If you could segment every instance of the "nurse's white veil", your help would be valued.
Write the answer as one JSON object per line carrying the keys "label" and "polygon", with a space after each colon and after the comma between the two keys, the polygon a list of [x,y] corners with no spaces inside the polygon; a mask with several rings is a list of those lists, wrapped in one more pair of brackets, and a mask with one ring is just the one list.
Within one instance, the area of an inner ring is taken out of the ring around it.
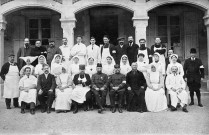
{"label": "nurse's white veil", "polygon": [[51,67],[53,63],[54,65],[56,57],[60,56],[60,60],[59,63],[62,63],[62,55],[58,54],[55,54],[51,63]]}
{"label": "nurse's white veil", "polygon": [[[77,58],[78,58],[78,61],[79,59],[79,57],[78,56],[74,56],[72,59],[72,64],[75,64],[74,59]],[[78,62],[79,65],[79,61]]]}
{"label": "nurse's white veil", "polygon": [[111,57],[112,61],[111,65],[115,65],[116,64],[114,58],[113,57],[109,55],[109,56],[106,57],[106,64],[108,65],[107,61],[107,57]]}
{"label": "nurse's white veil", "polygon": [[122,60],[125,56],[127,59],[127,63],[126,61],[125,67],[126,65],[130,66],[129,59],[128,61],[128,56],[126,55],[122,55],[121,59],[120,60],[120,66],[124,66],[124,62],[123,64]]}
{"label": "nurse's white veil", "polygon": [[44,60],[44,64],[48,64],[47,63],[46,59],[44,55],[40,55],[38,58],[38,64],[40,64],[40,58],[43,58]]}
{"label": "nurse's white veil", "polygon": [[89,59],[93,59],[94,61],[93,65],[96,65],[98,63],[95,63],[95,59],[93,57],[89,57],[87,60],[87,66],[89,66],[89,61],[88,63]]}

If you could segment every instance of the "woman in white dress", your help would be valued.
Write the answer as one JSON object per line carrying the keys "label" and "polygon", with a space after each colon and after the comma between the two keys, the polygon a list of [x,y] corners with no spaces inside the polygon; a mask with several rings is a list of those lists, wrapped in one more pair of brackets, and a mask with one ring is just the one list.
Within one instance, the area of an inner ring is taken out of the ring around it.
{"label": "woman in white dress", "polygon": [[124,55],[121,57],[120,64],[121,72],[120,70],[121,74],[127,75],[126,74],[132,70],[132,69],[129,63],[128,56],[126,55]]}
{"label": "woman in white dress", "polygon": [[175,66],[179,69],[178,70],[177,74],[181,74],[179,75],[184,76],[184,72],[183,67],[180,63],[177,62],[178,56],[177,54],[173,54],[170,56],[171,62],[172,63],[168,64],[168,65],[166,73],[167,75],[172,74],[171,68],[174,66]]}
{"label": "woman in white dress", "polygon": [[66,113],[68,111],[71,109],[71,105],[72,101],[70,97],[70,96],[72,92],[73,86],[73,82],[71,76],[66,72],[66,68],[64,67],[62,67],[62,73],[58,76],[56,80],[57,88],[55,90],[56,99],[55,100],[55,110],[57,113],[62,112]]}
{"label": "woman in white dress", "polygon": [[89,57],[88,60],[88,62],[86,68],[86,73],[90,75],[91,78],[93,74],[97,73],[96,66],[94,63],[94,58],[93,57]]}
{"label": "woman in white dress", "polygon": [[34,73],[37,78],[38,78],[38,76],[44,73],[42,69],[43,69],[43,65],[47,63],[46,60],[45,56],[41,55],[38,57],[38,63],[35,68],[35,72]]}
{"label": "woman in white dress", "polygon": [[73,79],[76,73],[77,75],[80,71],[79,70],[79,58],[76,56],[72,58],[72,63],[68,72],[71,74],[72,78]]}
{"label": "woman in white dress", "polygon": [[143,53],[139,53],[138,56],[137,64],[138,66],[138,70],[142,72],[145,78],[146,78],[147,74],[148,63],[145,61],[144,62],[144,57],[145,57]]}
{"label": "woman in white dress", "polygon": [[31,69],[31,75],[34,75],[34,71],[35,69],[33,65],[30,64],[35,61],[38,57],[39,56],[31,57],[33,56],[29,56],[25,57],[19,57],[19,58],[24,60],[26,64],[25,67],[24,65],[20,71],[20,75],[21,79],[25,74],[24,72],[26,67],[30,67]]}
{"label": "woman in white dress", "polygon": [[151,72],[150,70],[147,74],[147,84],[148,86],[145,93],[145,99],[148,111],[153,112],[157,112],[162,111],[167,109],[167,100],[165,94],[165,90],[163,89],[164,83],[162,74],[158,71],[154,65],[152,63],[151,68]]}
{"label": "woman in white dress", "polygon": [[53,59],[51,63],[51,75],[52,73],[55,77],[59,76],[62,72],[62,66],[63,68],[62,63],[62,56],[59,54],[55,54]]}
{"label": "woman in white dress", "polygon": [[114,74],[114,68],[115,62],[112,56],[107,56],[106,58],[107,64],[103,66],[103,68],[102,72],[108,75],[108,77],[113,74]]}

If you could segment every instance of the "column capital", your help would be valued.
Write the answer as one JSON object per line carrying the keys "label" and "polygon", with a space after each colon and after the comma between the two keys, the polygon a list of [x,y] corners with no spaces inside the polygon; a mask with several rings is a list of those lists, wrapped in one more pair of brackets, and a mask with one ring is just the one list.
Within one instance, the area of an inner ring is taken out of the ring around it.
{"label": "column capital", "polygon": [[2,20],[0,20],[0,30],[5,30],[6,28],[6,26],[7,22]]}
{"label": "column capital", "polygon": [[147,16],[143,17],[134,17],[132,18],[133,22],[133,26],[136,27],[147,27],[148,25],[148,23],[149,17]]}
{"label": "column capital", "polygon": [[61,25],[61,26],[63,29],[68,28],[66,29],[75,28],[76,19],[75,18],[71,19],[66,18],[62,18],[60,19]]}

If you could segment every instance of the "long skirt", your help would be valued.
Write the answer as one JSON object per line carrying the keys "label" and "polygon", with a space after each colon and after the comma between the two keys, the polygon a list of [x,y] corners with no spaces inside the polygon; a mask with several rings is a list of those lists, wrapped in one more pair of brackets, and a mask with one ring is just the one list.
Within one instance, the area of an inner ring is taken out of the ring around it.
{"label": "long skirt", "polygon": [[72,92],[72,88],[65,88],[63,92],[58,89],[55,90],[55,94],[56,96],[54,104],[55,102],[55,110],[69,110],[71,109],[71,105],[72,101],[70,97]]}
{"label": "long skirt", "polygon": [[73,89],[71,96],[71,99],[78,103],[84,103],[85,100],[86,102],[86,93],[91,89],[89,87],[85,87],[78,85]]}
{"label": "long skirt", "polygon": [[19,103],[20,107],[21,105],[21,103],[22,101],[26,103],[31,103],[32,102],[36,104],[37,92],[37,90],[35,89],[31,89],[27,92],[23,91],[20,92]]}
{"label": "long skirt", "polygon": [[147,87],[147,89],[145,93],[145,99],[148,111],[153,112],[157,112],[162,111],[167,109],[167,100],[166,98],[164,89],[161,88],[160,90],[156,91],[153,90]]}

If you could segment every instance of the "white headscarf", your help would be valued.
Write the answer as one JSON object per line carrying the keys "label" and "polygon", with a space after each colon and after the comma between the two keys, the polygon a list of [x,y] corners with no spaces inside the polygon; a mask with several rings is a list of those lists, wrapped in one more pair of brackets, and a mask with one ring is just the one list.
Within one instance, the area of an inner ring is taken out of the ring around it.
{"label": "white headscarf", "polygon": [[89,65],[89,61],[88,63],[89,59],[93,59],[94,61],[93,65],[97,65],[95,63],[95,59],[93,57],[89,57],[87,60],[87,67]]}
{"label": "white headscarf", "polygon": [[113,60],[112,61],[111,65],[115,66],[113,65],[115,65],[115,61],[113,57],[112,56],[107,56],[106,58],[106,62],[108,66],[107,59],[109,57]]}
{"label": "white headscarf", "polygon": [[[122,56],[120,60],[120,66],[124,66],[129,65],[130,67],[129,59],[128,61],[128,56],[126,55],[122,55]],[[122,60],[125,56],[127,59],[127,61],[125,65],[122,61]]]}
{"label": "white headscarf", "polygon": [[46,59],[44,55],[40,55],[38,58],[38,64],[40,64],[40,58],[44,58],[44,64],[48,64],[47,63]]}
{"label": "white headscarf", "polygon": [[[51,63],[51,73],[56,76],[62,73],[62,55],[58,54],[55,54],[53,59]],[[55,61],[56,57],[60,57],[60,59],[59,63],[56,63]]]}
{"label": "white headscarf", "polygon": [[35,68],[35,75],[39,75],[43,74],[43,69],[42,71],[43,67],[43,66],[40,62],[40,58],[43,58],[44,59],[44,63],[42,64],[47,64],[45,56],[41,55],[38,57],[38,63]]}

